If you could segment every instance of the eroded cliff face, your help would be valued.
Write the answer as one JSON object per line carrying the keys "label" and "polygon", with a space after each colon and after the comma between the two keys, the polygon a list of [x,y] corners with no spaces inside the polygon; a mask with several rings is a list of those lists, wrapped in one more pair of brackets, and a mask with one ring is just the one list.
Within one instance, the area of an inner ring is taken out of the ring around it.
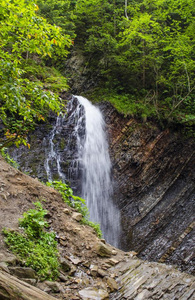
{"label": "eroded cliff face", "polygon": [[110,150],[113,166],[113,175],[115,182],[115,200],[120,207],[123,231],[121,242],[122,249],[128,251],[132,249],[138,252],[138,256],[143,259],[162,262],[177,265],[181,270],[193,273],[194,269],[193,263],[194,227],[194,201],[195,197],[194,188],[194,179],[195,175],[194,168],[194,145],[192,139],[184,139],[179,132],[172,132],[168,129],[162,131],[154,122],[142,123],[130,117],[125,118],[114,110],[109,104],[102,106],[108,126],[110,141]]}
{"label": "eroded cliff face", "polygon": [[[114,200],[120,208],[123,232],[121,239],[121,248],[126,251],[135,250],[140,258],[172,264],[178,266],[180,270],[194,273],[193,259],[194,231],[194,179],[195,175],[194,166],[194,144],[192,139],[184,139],[179,132],[173,132],[168,129],[162,130],[153,122],[141,122],[135,119],[121,115],[109,104],[104,103],[99,106],[104,114],[107,126],[110,146],[110,153],[113,165],[114,195]],[[35,176],[46,182],[47,176],[45,169],[45,162],[50,148],[49,141],[51,137],[51,132],[56,123],[56,118],[50,117],[50,124],[39,126],[30,138],[31,149],[17,149],[12,152],[20,164],[22,171],[27,171],[31,176]],[[76,141],[73,134],[70,140],[70,134],[73,130],[74,124],[70,124],[65,117],[60,128],[57,128],[53,142],[60,155],[60,169],[66,179],[72,178],[71,185],[77,195],[80,190],[80,177],[73,163],[77,155]],[[58,168],[55,158],[49,162],[53,176],[53,180],[59,179]]]}

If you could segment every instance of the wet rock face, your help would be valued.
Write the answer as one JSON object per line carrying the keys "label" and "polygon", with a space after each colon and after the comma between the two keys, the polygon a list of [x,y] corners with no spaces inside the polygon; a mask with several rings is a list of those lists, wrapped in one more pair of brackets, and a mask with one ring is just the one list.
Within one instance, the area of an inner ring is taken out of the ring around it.
{"label": "wet rock face", "polygon": [[195,175],[194,166],[194,146],[192,140],[186,140],[178,133],[167,130],[162,131],[153,123],[138,123],[135,119],[129,118],[125,118],[119,114],[108,104],[102,106],[108,126],[110,137],[110,150],[113,166],[113,177],[115,181],[115,200],[120,208],[122,218],[123,235],[121,241],[121,248],[126,251],[133,250],[137,251],[140,258],[152,261],[157,261],[177,265],[182,270],[190,273],[194,273],[193,259],[194,229],[194,179]]}
{"label": "wet rock face", "polygon": [[[76,194],[80,194],[81,184],[79,180],[82,171],[77,167],[78,159],[77,139],[73,129],[75,129],[74,122],[69,117],[75,109],[78,104],[78,100],[75,98],[66,114],[57,120],[57,116],[52,114],[48,118],[47,122],[39,125],[29,137],[30,149],[26,147],[22,146],[19,148],[13,147],[9,149],[9,153],[19,164],[20,171],[24,172],[32,177],[36,177],[41,181],[45,182],[49,180],[64,180],[71,183],[71,186]],[[79,132],[80,136],[84,135],[86,132]],[[48,169],[51,176],[48,176],[47,168]]]}

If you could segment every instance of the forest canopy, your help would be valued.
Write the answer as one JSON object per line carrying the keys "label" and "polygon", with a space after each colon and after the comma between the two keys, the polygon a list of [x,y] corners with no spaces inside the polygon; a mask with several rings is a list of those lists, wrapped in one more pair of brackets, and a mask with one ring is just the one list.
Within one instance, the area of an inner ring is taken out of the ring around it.
{"label": "forest canopy", "polygon": [[71,56],[70,49],[83,54],[84,60],[84,68],[88,70],[89,76],[96,78],[96,84],[93,88],[94,96],[111,101],[117,109],[124,113],[145,118],[152,117],[159,120],[162,125],[171,122],[182,123],[188,125],[192,125],[194,121],[195,108],[194,97],[195,93],[194,72],[195,67],[194,58],[194,40],[195,30],[194,13],[195,9],[193,0],[97,0],[1,0],[0,7],[0,116],[2,121],[5,138],[0,143],[2,147],[13,141],[17,143],[26,143],[26,135],[30,129],[34,128],[36,122],[45,120],[49,110],[60,111],[60,99],[56,92],[60,92],[63,86],[68,89],[67,80],[65,76],[67,55]]}
{"label": "forest canopy", "polygon": [[79,47],[88,58],[87,60],[88,66],[91,70],[98,70],[101,86],[110,91],[116,99],[116,104],[119,108],[123,98],[124,100],[124,106],[122,106],[122,111],[127,105],[134,114],[139,113],[148,116],[152,115],[160,119],[170,119],[181,122],[189,122],[193,120],[195,111],[194,98],[194,71],[195,67],[194,58],[194,37],[195,33],[194,12],[194,2],[191,0],[162,0],[124,1],[118,0],[114,1],[96,0],[82,1],[77,0],[75,10],[76,15],[75,26],[76,37],[75,42],[75,46]]}

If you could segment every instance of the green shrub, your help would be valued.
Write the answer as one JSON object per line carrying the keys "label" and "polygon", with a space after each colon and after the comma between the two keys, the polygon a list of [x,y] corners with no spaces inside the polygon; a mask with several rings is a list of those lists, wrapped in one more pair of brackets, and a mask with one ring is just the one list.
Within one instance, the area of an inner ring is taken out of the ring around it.
{"label": "green shrub", "polygon": [[102,232],[100,228],[100,224],[98,223],[93,222],[88,220],[87,218],[83,218],[81,221],[82,224],[87,225],[91,227],[95,230],[96,233],[99,238],[102,238]]}
{"label": "green shrub", "polygon": [[80,197],[76,196],[73,195],[73,190],[66,184],[61,181],[54,181],[50,182],[47,182],[46,185],[54,188],[59,191],[65,203],[74,208],[83,215],[83,219],[81,221],[83,224],[91,226],[95,231],[100,239],[102,236],[102,231],[101,233],[100,225],[97,223],[92,222],[88,220],[89,216],[89,212],[84,199]]}
{"label": "green shrub", "polygon": [[41,280],[52,280],[57,278],[58,274],[59,265],[58,258],[57,241],[55,241],[55,232],[46,232],[45,229],[48,225],[44,218],[47,213],[47,211],[43,209],[41,202],[37,202],[33,205],[35,205],[36,209],[31,209],[27,212],[23,214],[23,218],[19,220],[19,225],[25,232],[21,233],[5,229],[4,228],[3,232],[5,236],[5,241],[11,251],[17,255],[22,261],[26,266],[31,267],[36,271],[38,275]]}

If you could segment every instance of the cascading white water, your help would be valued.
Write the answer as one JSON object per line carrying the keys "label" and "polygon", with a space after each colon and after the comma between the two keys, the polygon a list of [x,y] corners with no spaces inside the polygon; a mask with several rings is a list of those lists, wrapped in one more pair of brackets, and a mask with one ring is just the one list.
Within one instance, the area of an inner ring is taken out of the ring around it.
{"label": "cascading white water", "polygon": [[55,146],[53,141],[55,136],[61,128],[62,126],[63,116],[60,114],[61,115],[57,116],[56,122],[50,134],[49,143],[49,151],[46,155],[45,165],[45,169],[47,174],[47,177],[48,181],[52,181],[53,179],[50,163],[52,163],[54,160],[57,166],[57,172],[61,180],[64,181],[65,178],[63,172],[61,171],[60,160],[60,153],[57,152],[54,146]]}
{"label": "cascading white water", "polygon": [[[118,247],[118,241],[120,234],[120,216],[119,211],[114,204],[111,197],[113,192],[111,178],[111,163],[109,155],[108,145],[105,132],[105,123],[102,114],[99,109],[90,103],[86,98],[79,96],[75,96],[84,108],[85,112],[85,132],[84,141],[78,137],[77,141],[79,152],[79,160],[82,166],[83,171],[82,176],[82,196],[86,201],[90,215],[90,220],[94,222],[100,223],[104,238],[111,244]],[[80,118],[76,126],[83,125]]]}
{"label": "cascading white water", "polygon": [[[109,155],[108,143],[105,132],[105,123],[102,114],[99,109],[90,103],[86,98],[79,96],[74,96],[67,106],[67,115],[64,119],[62,116],[57,117],[56,124],[54,125],[49,137],[49,146],[46,152],[45,168],[48,180],[52,181],[54,176],[53,172],[64,182],[68,180],[71,182],[71,186],[76,191],[77,195],[85,199],[89,212],[91,221],[99,223],[105,239],[114,246],[119,247],[118,241],[120,236],[120,216],[119,211],[112,201],[112,195],[113,191],[111,177],[111,163]],[[63,128],[66,128],[66,145],[63,151],[69,162],[68,170],[66,177],[62,166],[61,168],[63,154],[59,148],[59,140],[62,136]],[[56,144],[56,138],[58,141]]]}

